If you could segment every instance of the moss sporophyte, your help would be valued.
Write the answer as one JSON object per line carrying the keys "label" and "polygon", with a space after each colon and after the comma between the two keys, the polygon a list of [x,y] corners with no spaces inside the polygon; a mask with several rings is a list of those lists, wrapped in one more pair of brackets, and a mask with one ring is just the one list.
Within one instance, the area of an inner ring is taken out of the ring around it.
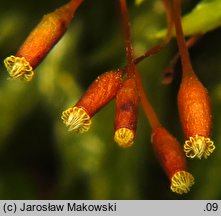
{"label": "moss sporophyte", "polygon": [[[128,10],[126,0],[119,0],[123,33],[124,37],[125,51],[127,63],[125,67],[111,70],[102,74],[96,78],[76,103],[62,113],[61,118],[70,132],[81,133],[88,131],[92,123],[92,117],[113,99],[115,100],[114,139],[119,147],[126,148],[132,147],[135,141],[138,116],[138,107],[141,105],[152,130],[151,135],[151,141],[156,157],[163,169],[170,182],[170,187],[173,192],[180,194],[187,193],[194,183],[194,178],[188,170],[185,156],[192,158],[206,158],[214,151],[215,147],[213,143],[209,138],[211,129],[211,111],[209,95],[207,91],[194,72],[191,64],[182,29],[180,14],[180,0],[162,0],[165,8],[168,30],[166,37],[161,43],[149,49],[142,55],[137,58],[134,57],[128,14]],[[146,58],[161,51],[172,39],[172,29],[174,25],[176,30],[176,35],[182,66],[182,79],[177,100],[181,123],[186,140],[184,146],[184,152],[177,140],[163,125],[160,121],[145,92],[140,72],[137,64]],[[30,34],[14,56],[7,57],[4,62],[11,79],[22,79],[27,81],[31,80],[34,74],[34,70],[45,57],[64,34],[76,11],[84,0],[71,0],[66,4],[51,13],[47,14]]]}
{"label": "moss sporophyte", "polygon": [[211,154],[215,148],[214,143],[209,139],[211,127],[211,115],[210,100],[207,91],[203,85],[199,80],[196,75],[192,67],[188,51],[186,45],[181,24],[180,9],[180,0],[173,0],[173,18],[175,26],[178,46],[181,58],[182,68],[182,79],[179,90],[178,95],[178,107],[180,115],[181,122],[186,139],[187,139],[184,145],[184,150],[187,157],[193,158],[195,157],[201,159],[201,157],[207,158]]}
{"label": "moss sporophyte", "polygon": [[151,139],[156,155],[169,178],[171,186],[170,187],[172,191],[180,194],[185,193],[187,193],[190,189],[190,188],[194,183],[194,179],[192,175],[188,172],[187,171],[185,156],[178,141],[164,128],[162,127],[156,127],[155,129],[154,127],[152,134]]}
{"label": "moss sporophyte", "polygon": [[34,70],[39,64],[46,56],[53,47],[65,33],[77,9],[84,0],[71,0],[71,1],[52,12],[48,14],[43,16],[42,20],[40,22],[29,35],[24,42],[17,52],[15,56],[7,57],[4,61],[6,67],[9,73],[11,79],[22,79],[28,81],[32,80],[34,74]]}
{"label": "moss sporophyte", "polygon": [[80,133],[87,131],[90,127],[91,123],[91,119],[98,111],[115,97],[119,88],[120,88],[122,81],[122,76],[123,72],[120,70],[115,71],[110,71],[103,74],[96,79],[90,86],[80,99],[73,107],[68,109],[62,113],[62,119],[65,124],[70,130],[75,132]]}
{"label": "moss sporophyte", "polygon": [[138,95],[136,83],[135,79],[128,79],[123,82],[122,86],[117,93],[116,97],[116,101],[115,122],[115,128],[114,139],[120,146],[124,147],[128,147],[132,145],[134,141],[137,123],[138,100]]}

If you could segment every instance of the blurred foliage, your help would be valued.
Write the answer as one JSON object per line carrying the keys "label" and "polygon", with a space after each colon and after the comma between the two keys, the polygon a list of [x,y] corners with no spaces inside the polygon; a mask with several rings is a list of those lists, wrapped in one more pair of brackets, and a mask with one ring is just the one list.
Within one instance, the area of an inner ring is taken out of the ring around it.
{"label": "blurred foliage", "polygon": [[[207,160],[188,160],[189,170],[195,177],[196,182],[189,194],[181,196],[171,192],[169,188],[169,182],[154,155],[150,141],[150,127],[140,108],[136,141],[133,147],[129,149],[120,149],[113,140],[114,101],[110,103],[93,118],[93,123],[89,132],[81,135],[69,133],[60,119],[62,111],[75,103],[93,80],[100,74],[111,69],[123,66],[125,62],[124,44],[119,16],[118,1],[93,0],[84,2],[78,11],[70,27],[65,35],[36,70],[36,75],[31,83],[7,80],[8,76],[2,62],[0,68],[0,199],[221,199],[221,174],[220,170],[221,158],[221,134],[219,130],[221,126],[221,79],[220,75],[221,67],[221,29],[216,29],[206,34],[190,51],[193,66],[199,77],[208,89],[211,98],[213,113],[213,123],[212,138],[217,146],[213,155]],[[177,51],[176,43],[174,39],[168,46],[158,54],[142,62],[139,66],[142,74],[142,78],[150,100],[162,122],[182,143],[183,137],[177,112],[176,97],[180,79],[180,68],[178,64],[173,84],[166,86],[161,84],[162,72]],[[61,0],[10,1],[0,0],[0,60],[16,52],[22,42],[41,17],[65,2]],[[165,18],[160,0],[145,0],[138,8],[132,0],[129,2],[131,25],[136,55],[141,54],[150,47],[160,42],[146,36],[155,33],[166,26]],[[193,8],[197,1],[187,0],[182,3],[185,10]]]}
{"label": "blurred foliage", "polygon": [[[221,1],[219,0],[202,0],[195,6],[191,12],[189,12],[183,16],[182,21],[183,30],[185,35],[187,36],[200,34],[204,34],[221,26]],[[154,35],[154,37],[159,38],[161,38],[165,36],[166,32],[166,30],[162,30]],[[175,35],[175,30],[174,33]]]}

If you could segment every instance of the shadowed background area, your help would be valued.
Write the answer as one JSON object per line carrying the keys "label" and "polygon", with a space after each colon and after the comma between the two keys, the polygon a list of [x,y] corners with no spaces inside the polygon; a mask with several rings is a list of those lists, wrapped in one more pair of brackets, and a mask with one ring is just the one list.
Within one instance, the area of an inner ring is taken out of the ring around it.
{"label": "shadowed background area", "polygon": [[[25,38],[40,20],[42,16],[67,2],[62,0],[10,1],[0,0],[0,57],[1,61],[0,70],[0,199],[221,199],[221,174],[220,170],[221,158],[221,135],[220,131],[221,119],[220,109],[221,105],[221,51],[221,29],[218,28],[206,34],[191,48],[190,53],[193,66],[199,78],[207,88],[211,97],[213,116],[212,138],[216,146],[216,151],[206,160],[193,160],[187,159],[189,170],[195,177],[195,184],[187,195],[177,195],[170,191],[168,179],[156,159],[150,141],[150,126],[140,106],[136,141],[130,149],[121,149],[113,140],[114,100],[93,117],[91,129],[85,134],[74,134],[68,131],[60,118],[62,111],[71,106],[76,102],[94,79],[103,72],[124,66],[125,62],[124,44],[118,5],[118,1],[105,1],[99,0],[85,1],[77,12],[73,21],[65,35],[36,70],[36,74],[31,82],[13,81],[7,79],[8,75],[3,64],[4,58],[15,53]],[[176,102],[176,97],[180,81],[180,64],[177,64],[174,80],[170,85],[161,85],[162,73],[177,50],[176,43],[173,39],[170,44],[162,51],[139,64],[143,81],[149,98],[164,126],[183,143],[184,139],[179,121]],[[136,55],[141,54],[150,47],[160,42],[152,37],[157,32],[165,27],[165,17],[160,0],[146,0],[139,8],[130,0],[129,5],[132,34]],[[183,9],[186,13],[195,5],[196,1],[186,0],[183,5]]]}

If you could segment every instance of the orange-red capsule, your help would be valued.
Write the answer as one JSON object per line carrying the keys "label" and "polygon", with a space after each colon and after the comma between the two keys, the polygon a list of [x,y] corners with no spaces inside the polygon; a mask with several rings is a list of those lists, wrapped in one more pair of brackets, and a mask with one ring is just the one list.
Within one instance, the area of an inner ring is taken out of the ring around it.
{"label": "orange-red capsule", "polygon": [[192,75],[193,76],[184,76],[183,80],[182,80],[178,94],[178,105],[181,122],[183,130],[185,135],[186,141],[184,146],[184,150],[187,156],[188,157],[192,158],[196,157],[200,159],[202,157],[206,158],[212,153],[215,148],[214,143],[209,139],[211,128],[211,115],[210,100],[207,91],[200,81],[198,80],[196,76]]}
{"label": "orange-red capsule", "polygon": [[170,187],[172,191],[177,193],[180,194],[187,193],[190,189],[190,188],[194,183],[194,177],[188,172],[187,171],[185,156],[178,141],[163,127],[159,127],[154,129],[153,130],[151,138],[151,139],[156,155],[166,174],[170,180]]}
{"label": "orange-red capsule", "polygon": [[40,22],[30,34],[19,49],[15,56],[8,57],[3,61],[9,73],[11,79],[15,79],[19,78],[27,81],[31,80],[34,74],[34,70],[47,54],[63,35],[72,19],[76,10],[82,2],[84,0],[72,0],[63,6],[52,12],[44,16]]}
{"label": "orange-red capsule", "polygon": [[124,81],[122,86],[118,92],[116,96],[116,102],[115,123],[115,129],[114,140],[122,147],[128,147],[132,145],[133,144],[136,130],[137,122],[138,99],[138,94],[137,90],[136,81],[132,78],[131,78]]}
{"label": "orange-red capsule", "polygon": [[80,133],[87,131],[90,127],[91,123],[91,118],[117,94],[117,92],[121,85],[123,72],[120,70],[115,71],[110,71],[105,73],[100,76],[92,83],[88,89],[76,104],[72,107],[63,112],[61,117],[63,121],[69,129],[69,131],[74,131]]}
{"label": "orange-red capsule", "polygon": [[179,49],[179,53],[181,58],[182,72],[182,80],[178,94],[178,106],[181,122],[186,139],[187,139],[184,145],[184,150],[187,157],[193,158],[195,157],[201,159],[201,157],[207,158],[210,154],[214,151],[215,147],[213,143],[209,138],[211,127],[211,113],[210,102],[207,90],[198,79],[192,67],[186,43],[183,32],[181,20],[181,4],[180,0],[174,0],[173,2],[172,13],[176,31],[176,37]]}

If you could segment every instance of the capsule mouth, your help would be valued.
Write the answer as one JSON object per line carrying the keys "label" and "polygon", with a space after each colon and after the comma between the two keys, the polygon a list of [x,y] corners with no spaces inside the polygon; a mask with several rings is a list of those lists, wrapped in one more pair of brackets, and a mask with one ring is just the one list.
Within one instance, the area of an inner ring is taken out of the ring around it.
{"label": "capsule mouth", "polygon": [[134,140],[134,134],[133,130],[126,128],[120,128],[116,130],[114,135],[114,139],[116,143],[118,143],[119,146],[125,148],[129,147],[133,144]]}
{"label": "capsule mouth", "polygon": [[183,171],[179,171],[174,174],[171,179],[171,185],[170,187],[172,191],[179,194],[187,193],[191,190],[190,189],[194,183],[194,177],[189,172]]}
{"label": "capsule mouth", "polygon": [[66,110],[62,113],[61,119],[62,119],[64,124],[68,127],[68,131],[73,131],[76,133],[81,133],[85,132],[89,130],[91,124],[91,120],[90,117],[83,108],[75,107],[73,107]]}
{"label": "capsule mouth", "polygon": [[213,141],[210,140],[210,138],[206,138],[202,136],[197,135],[193,137],[189,137],[189,140],[186,140],[184,146],[184,151],[187,157],[192,158],[196,158],[200,159],[203,157],[206,159],[214,150],[215,149],[215,145],[214,145]]}
{"label": "capsule mouth", "polygon": [[10,76],[10,79],[19,79],[27,81],[31,81],[34,75],[34,72],[29,62],[23,57],[18,57],[11,55],[11,56],[6,58],[4,61],[5,66]]}

